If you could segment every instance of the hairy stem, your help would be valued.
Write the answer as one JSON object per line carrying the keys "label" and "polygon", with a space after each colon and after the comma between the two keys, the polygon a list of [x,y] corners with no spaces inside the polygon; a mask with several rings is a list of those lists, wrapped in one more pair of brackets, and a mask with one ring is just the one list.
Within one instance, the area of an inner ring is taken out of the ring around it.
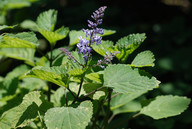
{"label": "hairy stem", "polygon": [[[53,46],[51,44],[50,54],[50,58],[49,59],[50,63],[49,66],[52,67],[53,59]],[[48,88],[48,94],[47,95],[49,103],[50,101],[51,91],[52,87],[52,83],[49,83]]]}
{"label": "hairy stem", "polygon": [[108,121],[110,113],[110,105],[111,97],[112,89],[108,88],[108,102],[106,115],[104,119],[103,128],[101,129],[106,129],[108,126]]}
{"label": "hairy stem", "polygon": [[100,87],[95,90],[85,95],[85,97],[87,97],[93,94],[97,91],[103,89],[105,87]]}
{"label": "hairy stem", "polygon": [[66,88],[64,89],[65,97],[65,102],[67,108],[68,106],[68,102],[67,95]]}

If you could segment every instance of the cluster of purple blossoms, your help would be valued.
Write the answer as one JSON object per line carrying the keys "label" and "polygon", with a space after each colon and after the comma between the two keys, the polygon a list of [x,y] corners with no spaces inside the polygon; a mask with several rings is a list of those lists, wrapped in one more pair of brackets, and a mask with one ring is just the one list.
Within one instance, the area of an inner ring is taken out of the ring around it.
{"label": "cluster of purple blossoms", "polygon": [[106,52],[103,60],[98,60],[97,64],[96,65],[104,69],[105,67],[101,64],[107,64],[111,63],[111,62],[115,56],[115,55],[119,53],[119,51],[114,51],[116,52],[110,52],[109,54]]}
{"label": "cluster of purple blossoms", "polygon": [[86,37],[89,37],[90,40],[87,40],[85,37],[83,40],[82,36],[79,37],[80,41],[77,45],[77,47],[79,51],[79,53],[83,53],[83,57],[86,63],[88,61],[88,57],[90,56],[92,48],[91,47],[92,44],[95,43],[97,44],[95,45],[101,44],[101,41],[102,37],[98,35],[96,34],[98,34],[102,35],[104,32],[105,31],[101,28],[97,28],[98,25],[102,24],[102,20],[101,18],[104,14],[104,10],[108,7],[104,6],[102,7],[101,7],[93,13],[94,14],[90,16],[94,19],[94,22],[93,22],[89,20],[88,21],[88,27],[92,28],[90,29],[85,29],[81,30],[86,34]]}

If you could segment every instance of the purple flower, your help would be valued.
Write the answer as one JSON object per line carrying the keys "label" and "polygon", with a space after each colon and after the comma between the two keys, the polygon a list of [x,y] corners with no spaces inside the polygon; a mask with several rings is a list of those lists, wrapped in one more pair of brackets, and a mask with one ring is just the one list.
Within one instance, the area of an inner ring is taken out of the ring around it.
{"label": "purple flower", "polygon": [[94,41],[96,42],[96,45],[101,44],[101,41],[102,37],[97,35],[94,37]]}
{"label": "purple flower", "polygon": [[86,37],[89,37],[89,40],[85,39],[84,37],[84,40],[81,36],[79,37],[80,41],[77,45],[78,51],[83,54],[83,59],[84,57],[85,62],[87,62],[92,50],[91,46],[95,41],[96,45],[101,44],[102,37],[97,35],[98,34],[102,35],[104,32],[104,30],[100,28],[97,28],[98,25],[102,24],[102,20],[103,21],[101,18],[104,14],[104,10],[108,7],[104,6],[102,7],[101,7],[93,13],[94,14],[90,16],[94,19],[94,22],[89,20],[88,21],[88,27],[92,28],[90,30],[88,29],[82,29],[82,30],[86,35]]}
{"label": "purple flower", "polygon": [[79,37],[80,41],[77,45],[78,49],[79,49],[79,53],[83,53],[84,56],[86,53],[90,53],[92,48],[90,47],[89,47],[88,43],[89,45],[89,40],[88,40],[84,38],[84,40],[81,36]]}

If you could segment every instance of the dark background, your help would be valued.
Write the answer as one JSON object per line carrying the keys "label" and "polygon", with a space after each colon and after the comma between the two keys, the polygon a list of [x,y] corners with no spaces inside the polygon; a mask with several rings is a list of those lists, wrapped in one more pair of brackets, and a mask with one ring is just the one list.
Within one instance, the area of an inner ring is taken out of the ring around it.
{"label": "dark background", "polygon": [[[127,63],[139,52],[146,50],[150,50],[154,53],[156,60],[156,66],[152,68],[147,68],[147,70],[159,80],[161,81],[160,88],[153,90],[146,95],[148,98],[167,94],[188,96],[186,97],[192,98],[192,69],[190,68],[192,65],[192,0],[40,0],[40,1],[32,4],[32,6],[26,8],[11,10],[7,16],[7,24],[12,25],[20,23],[26,19],[30,19],[36,21],[37,16],[42,12],[50,9],[54,9],[58,10],[58,28],[62,25],[69,27],[70,30],[79,30],[83,28],[87,28],[87,19],[91,19],[90,16],[95,10],[104,5],[109,6],[106,10],[103,24],[100,26],[106,29],[117,30],[116,34],[102,38],[114,41],[115,42],[123,36],[134,33],[146,33],[147,37],[145,41],[130,57]],[[139,116],[133,119],[127,114],[120,115],[116,116],[111,125],[110,129],[124,128],[141,129],[190,129],[192,126],[192,118],[191,105],[187,111],[178,116],[160,120],[153,120],[146,116]],[[68,38],[61,41],[57,47],[68,45]],[[10,64],[8,70],[1,70],[2,74],[5,74],[10,68],[15,66]]]}

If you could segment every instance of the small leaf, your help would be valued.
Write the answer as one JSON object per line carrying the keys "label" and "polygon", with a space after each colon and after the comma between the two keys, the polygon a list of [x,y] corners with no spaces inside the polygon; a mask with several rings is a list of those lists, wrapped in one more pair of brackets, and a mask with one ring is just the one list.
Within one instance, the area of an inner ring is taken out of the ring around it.
{"label": "small leaf", "polygon": [[65,83],[66,79],[69,79],[66,77],[67,71],[68,70],[64,67],[55,66],[51,67],[35,67],[31,70],[26,73],[23,77],[32,77],[37,78],[51,82],[56,84],[60,86],[66,86]]}
{"label": "small leaf", "polygon": [[3,37],[2,41],[0,43],[0,47],[9,48],[35,48],[39,45],[38,43],[38,39],[37,39],[35,34],[32,32],[22,32],[24,33],[19,33],[15,35],[13,34],[8,34],[4,36]]}
{"label": "small leaf", "polygon": [[[38,112],[45,111],[49,108],[51,107],[50,103],[49,103],[45,100],[43,95],[38,91],[33,91],[35,92],[31,92],[24,96],[22,103],[20,105],[9,110],[4,113],[3,114],[0,119],[0,127],[8,129],[8,128],[12,128],[23,127],[27,126],[28,124],[36,119],[38,115]],[[45,104],[46,106],[46,107],[44,106]]]}
{"label": "small leaf", "polygon": [[47,127],[47,128],[52,129],[85,129],[88,124],[89,123],[93,113],[93,107],[92,103],[88,101],[83,101],[77,108],[69,107],[63,107],[53,108],[48,110],[45,115],[45,123]]}
{"label": "small leaf", "polygon": [[114,114],[117,114],[131,112],[136,112],[141,110],[141,104],[139,102],[135,101],[131,101],[122,106],[118,108],[117,108],[114,110],[113,111]]}
{"label": "small leaf", "polygon": [[116,56],[121,62],[125,62],[130,54],[140,46],[143,41],[144,41],[146,37],[144,33],[140,34],[132,34],[122,38],[118,40],[115,46],[115,51],[120,51],[120,53],[118,54],[116,54]]}
{"label": "small leaf", "polygon": [[134,69],[127,65],[119,64],[117,65],[111,65],[106,68],[104,72],[104,86],[113,88],[115,92],[124,93],[132,93],[145,92],[149,90],[151,90],[159,86],[159,81],[155,79],[157,78],[151,76],[147,73],[136,68],[134,68]]}
{"label": "small leaf", "polygon": [[177,96],[168,95],[166,96],[160,96],[156,97],[156,99],[150,103],[150,104],[143,108],[140,112],[140,114],[143,114],[152,117],[154,119],[158,119],[165,118],[181,114],[183,111],[187,109],[188,105],[189,105],[191,100],[189,98]]}
{"label": "small leaf", "polygon": [[64,39],[67,35],[69,31],[69,29],[67,28],[61,27],[63,28],[61,28],[58,30],[54,32],[45,30],[40,28],[39,31],[49,42],[50,44],[54,46],[57,41]]}
{"label": "small leaf", "polygon": [[39,15],[37,19],[37,24],[39,28],[43,30],[52,31],[54,30],[57,18],[57,11],[52,9],[49,10],[44,12]]}
{"label": "small leaf", "polygon": [[106,51],[107,53],[114,52],[114,48],[113,43],[112,41],[103,41],[102,39],[102,43],[98,45],[94,44],[92,46],[94,50],[95,51],[99,54],[103,56],[106,55]]}
{"label": "small leaf", "polygon": [[148,51],[144,51],[140,53],[135,57],[130,66],[139,67],[143,67],[152,66],[153,67],[154,66],[154,62],[155,60],[154,56],[152,52],[147,50]]}
{"label": "small leaf", "polygon": [[25,20],[20,24],[21,28],[26,29],[28,29],[32,31],[38,31],[38,29],[37,24],[33,21],[28,19],[26,20]]}
{"label": "small leaf", "polygon": [[101,83],[102,85],[103,81],[103,73],[101,72],[98,72],[94,73],[86,74],[86,76],[85,77],[89,79],[98,83]]}

